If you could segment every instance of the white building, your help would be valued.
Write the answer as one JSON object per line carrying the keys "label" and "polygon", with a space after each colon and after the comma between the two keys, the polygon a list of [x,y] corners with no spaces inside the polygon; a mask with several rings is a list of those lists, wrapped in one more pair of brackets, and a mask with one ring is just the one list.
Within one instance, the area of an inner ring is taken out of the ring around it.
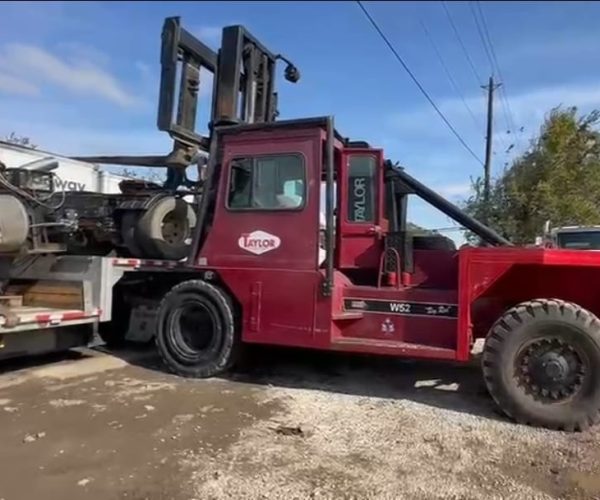
{"label": "white building", "polygon": [[57,160],[59,164],[58,168],[53,171],[57,176],[56,182],[57,188],[69,191],[87,191],[109,193],[119,193],[119,182],[127,177],[104,171],[97,165],[72,159],[53,153],[0,141],[0,161],[8,168],[17,168],[33,161],[51,158]]}

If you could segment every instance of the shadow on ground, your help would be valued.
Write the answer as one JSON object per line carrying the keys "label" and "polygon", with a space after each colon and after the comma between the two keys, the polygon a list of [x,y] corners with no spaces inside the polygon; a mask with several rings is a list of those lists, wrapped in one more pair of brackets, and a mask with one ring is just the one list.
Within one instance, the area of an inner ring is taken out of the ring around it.
{"label": "shadow on ground", "polygon": [[[249,346],[239,366],[218,378],[246,384],[325,391],[334,393],[412,401],[434,407],[473,415],[496,420],[505,420],[486,390],[477,362],[466,365],[428,361],[417,361],[385,357],[285,348]],[[78,351],[6,361],[0,365],[0,374],[12,372],[59,362],[74,362],[99,353],[105,353],[119,358],[132,365],[155,371],[165,370],[152,345],[139,348],[109,349],[104,346],[99,346],[90,351]],[[192,384],[197,381],[188,379]]]}
{"label": "shadow on ground", "polygon": [[61,362],[75,361],[85,359],[92,355],[81,351],[69,350],[69,351],[55,352],[47,354],[10,358],[0,362],[0,375],[7,374],[12,375],[24,370],[35,368]]}
{"label": "shadow on ground", "polygon": [[[486,390],[477,360],[467,365],[419,360],[415,361],[390,357],[372,356],[300,349],[258,346],[249,346],[244,354],[242,361],[238,366],[219,378],[245,384],[316,390],[359,396],[377,397],[386,399],[415,401],[430,406],[497,420],[505,420]],[[133,364],[154,370],[165,370],[152,347],[142,355],[136,350],[107,351]]]}
{"label": "shadow on ground", "polygon": [[412,401],[443,409],[465,413],[496,420],[505,420],[487,392],[477,361],[468,365],[418,360],[410,360],[388,357],[290,349],[252,347],[243,364],[222,377],[238,382],[281,387],[311,389],[360,396],[377,397],[387,399]]}

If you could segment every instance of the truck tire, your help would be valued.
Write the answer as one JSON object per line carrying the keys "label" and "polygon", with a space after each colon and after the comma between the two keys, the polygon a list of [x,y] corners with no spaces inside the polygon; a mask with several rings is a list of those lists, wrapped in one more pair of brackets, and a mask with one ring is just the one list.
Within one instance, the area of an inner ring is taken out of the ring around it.
{"label": "truck tire", "polygon": [[189,280],[181,283],[172,288],[164,297],[159,306],[156,337],[156,344],[160,357],[171,372],[184,377],[208,378],[228,370],[236,361],[240,346],[236,331],[232,304],[219,288],[200,280]]}
{"label": "truck tire", "polygon": [[168,196],[160,199],[147,210],[139,219],[135,234],[146,258],[173,260],[180,260],[188,256],[193,228],[196,223],[196,216],[192,207],[183,199]]}
{"label": "truck tire", "polygon": [[491,328],[486,339],[482,360],[484,379],[489,392],[499,407],[505,414],[519,423],[572,432],[584,430],[598,422],[600,413],[600,320],[592,313],[575,304],[555,299],[540,299],[522,303],[508,310]]}
{"label": "truck tire", "polygon": [[127,345],[126,336],[128,332],[131,314],[131,309],[128,303],[126,303],[118,292],[114,291],[113,293],[111,321],[98,323],[98,335],[108,348],[119,348]]}

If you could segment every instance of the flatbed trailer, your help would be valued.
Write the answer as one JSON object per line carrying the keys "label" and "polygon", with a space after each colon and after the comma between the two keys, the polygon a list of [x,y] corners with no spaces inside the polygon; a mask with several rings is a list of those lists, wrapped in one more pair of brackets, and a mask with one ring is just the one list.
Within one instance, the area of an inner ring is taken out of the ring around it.
{"label": "flatbed trailer", "polygon": [[22,261],[14,262],[0,270],[0,281],[5,283],[4,295],[0,297],[0,359],[40,354],[96,344],[100,341],[97,336],[100,325],[112,321],[113,287],[125,273],[138,268],[141,261],[133,259],[116,259],[111,257],[60,255],[38,255],[28,257]]}

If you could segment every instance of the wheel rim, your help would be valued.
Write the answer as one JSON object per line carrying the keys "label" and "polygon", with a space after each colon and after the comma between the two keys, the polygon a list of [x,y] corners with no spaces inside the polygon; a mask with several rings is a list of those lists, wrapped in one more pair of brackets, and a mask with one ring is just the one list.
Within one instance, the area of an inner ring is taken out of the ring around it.
{"label": "wheel rim", "polygon": [[562,336],[551,335],[535,338],[520,349],[515,359],[515,373],[520,386],[531,396],[537,400],[556,403],[571,399],[578,395],[589,379],[591,371],[588,358],[582,349]]}
{"label": "wheel rim", "polygon": [[172,312],[167,321],[168,343],[170,348],[179,360],[186,364],[196,364],[204,360],[212,359],[219,348],[222,326],[220,317],[216,308],[208,301],[194,297],[191,297],[182,301],[180,305]]}
{"label": "wheel rim", "polygon": [[181,216],[174,210],[166,214],[161,224],[161,233],[164,241],[171,245],[176,245],[185,241],[188,237],[189,227],[187,218]]}

